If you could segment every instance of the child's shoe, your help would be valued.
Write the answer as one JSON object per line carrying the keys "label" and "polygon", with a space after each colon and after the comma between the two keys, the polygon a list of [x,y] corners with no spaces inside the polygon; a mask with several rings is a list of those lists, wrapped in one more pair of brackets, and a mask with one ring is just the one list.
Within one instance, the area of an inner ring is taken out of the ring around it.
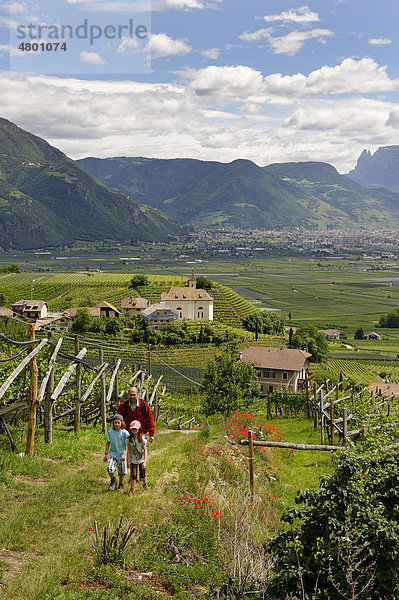
{"label": "child's shoe", "polygon": [[112,478],[109,485],[108,490],[108,491],[112,491],[116,489],[116,479],[114,478]]}
{"label": "child's shoe", "polygon": [[133,496],[134,492],[134,489],[131,488],[128,494],[128,496],[131,496],[129,497]]}
{"label": "child's shoe", "polygon": [[144,490],[148,490],[149,488],[149,487],[148,483],[143,483],[143,488]]}
{"label": "child's shoe", "polygon": [[123,491],[124,489],[124,485],[123,483],[119,483],[118,489],[119,491]]}

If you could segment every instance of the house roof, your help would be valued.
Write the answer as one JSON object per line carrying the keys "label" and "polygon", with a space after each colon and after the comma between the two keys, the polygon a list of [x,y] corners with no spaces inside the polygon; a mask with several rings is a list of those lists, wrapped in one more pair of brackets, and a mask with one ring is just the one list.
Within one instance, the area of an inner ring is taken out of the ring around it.
{"label": "house roof", "polygon": [[35,330],[39,330],[49,325],[57,322],[58,321],[62,321],[65,319],[71,319],[71,317],[65,314],[59,316],[40,319],[37,320],[34,326]]}
{"label": "house roof", "polygon": [[148,301],[146,298],[140,297],[127,297],[121,300],[121,308],[124,309],[133,308],[137,309],[146,308],[148,305]]}
{"label": "house roof", "polygon": [[36,300],[32,299],[32,300],[28,299],[30,300],[21,300],[16,302],[12,305],[13,307],[20,306],[24,306],[24,310],[40,310],[44,307],[42,306],[47,306],[46,302],[42,300]]}
{"label": "house roof", "polygon": [[213,299],[206,290],[186,287],[172,287],[169,292],[161,294],[161,299],[165,301],[170,301],[175,300],[184,301],[203,300],[212,301]]}
{"label": "house roof", "polygon": [[13,317],[14,315],[13,311],[5,307],[0,307],[0,317]]}
{"label": "house roof", "polygon": [[115,306],[110,303],[106,301],[103,301],[97,305],[100,309],[103,308],[107,308],[116,312],[120,314],[120,311]]}
{"label": "house roof", "polygon": [[252,346],[242,351],[241,356],[241,361],[248,363],[253,362],[259,367],[279,370],[300,371],[304,366],[307,360],[308,359],[312,360],[312,355],[306,351],[295,349],[282,349],[263,347],[256,347]]}
{"label": "house roof", "polygon": [[70,308],[65,311],[64,315],[68,317],[74,318],[76,315],[77,311],[83,308],[88,310],[89,314],[93,317],[100,317],[100,308],[98,307],[81,307],[79,308]]}
{"label": "house roof", "polygon": [[340,335],[340,331],[336,330],[323,330],[323,333],[326,335],[331,336],[336,335]]}
{"label": "house roof", "polygon": [[164,304],[156,303],[158,304],[153,304],[142,310],[140,314],[144,316],[149,316],[153,314],[154,312],[159,311],[166,311],[170,313],[172,313],[176,316],[178,316],[176,311],[169,307]]}

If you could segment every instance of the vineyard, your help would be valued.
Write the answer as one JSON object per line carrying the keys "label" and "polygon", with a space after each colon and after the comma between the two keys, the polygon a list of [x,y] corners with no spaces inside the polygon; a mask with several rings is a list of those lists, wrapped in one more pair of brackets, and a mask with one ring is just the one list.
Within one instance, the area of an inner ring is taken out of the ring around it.
{"label": "vineyard", "polygon": [[369,360],[359,361],[352,359],[347,360],[335,359],[329,359],[327,362],[313,365],[313,371],[317,377],[327,377],[334,381],[338,380],[341,374],[356,382],[367,385],[375,381],[382,381],[387,380],[395,383],[399,383],[399,362],[395,361],[379,361]]}
{"label": "vineyard", "polygon": [[[45,300],[51,310],[62,310],[74,306],[94,306],[104,299],[119,308],[122,299],[128,295],[135,293],[129,286],[132,274],[92,273],[87,273],[73,273],[69,274],[61,273],[55,275],[43,274],[11,274],[0,277],[0,291],[7,295],[9,305],[20,299],[30,297],[32,282],[34,298]],[[249,302],[225,286],[215,283],[211,293],[214,298],[214,319],[227,325],[240,326],[242,319],[256,311],[255,307]],[[148,285],[138,287],[137,292],[151,303],[159,302],[161,298],[161,293],[166,292],[173,286],[186,286],[186,280],[181,277],[166,277],[155,275],[150,275]]]}

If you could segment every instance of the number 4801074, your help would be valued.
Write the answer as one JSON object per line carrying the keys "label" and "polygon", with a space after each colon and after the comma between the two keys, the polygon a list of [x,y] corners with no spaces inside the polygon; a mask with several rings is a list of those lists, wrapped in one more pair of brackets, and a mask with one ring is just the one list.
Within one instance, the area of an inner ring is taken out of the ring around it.
{"label": "number 4801074", "polygon": [[41,51],[45,51],[50,52],[59,50],[63,51],[67,51],[67,46],[66,42],[61,44],[58,42],[54,43],[48,42],[39,42],[41,43],[33,42],[34,43],[27,42],[23,42],[19,45],[18,49],[24,52],[28,52],[32,51],[34,52]]}

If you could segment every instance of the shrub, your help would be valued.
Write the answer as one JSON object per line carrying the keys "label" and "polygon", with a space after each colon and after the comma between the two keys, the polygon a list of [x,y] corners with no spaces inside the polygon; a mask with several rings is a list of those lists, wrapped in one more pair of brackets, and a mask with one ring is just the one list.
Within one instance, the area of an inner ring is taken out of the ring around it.
{"label": "shrub", "polygon": [[343,454],[338,458],[336,473],[323,479],[319,490],[313,491],[306,490],[297,494],[296,503],[302,507],[285,510],[282,519],[292,527],[288,530],[281,531],[267,546],[275,560],[272,591],[278,598],[288,595],[318,599],[358,598],[364,600],[391,600],[399,597],[399,583],[397,575],[397,568],[399,553],[399,515],[397,509],[397,499],[399,495],[399,454],[398,449],[366,453],[362,448],[357,452]]}

